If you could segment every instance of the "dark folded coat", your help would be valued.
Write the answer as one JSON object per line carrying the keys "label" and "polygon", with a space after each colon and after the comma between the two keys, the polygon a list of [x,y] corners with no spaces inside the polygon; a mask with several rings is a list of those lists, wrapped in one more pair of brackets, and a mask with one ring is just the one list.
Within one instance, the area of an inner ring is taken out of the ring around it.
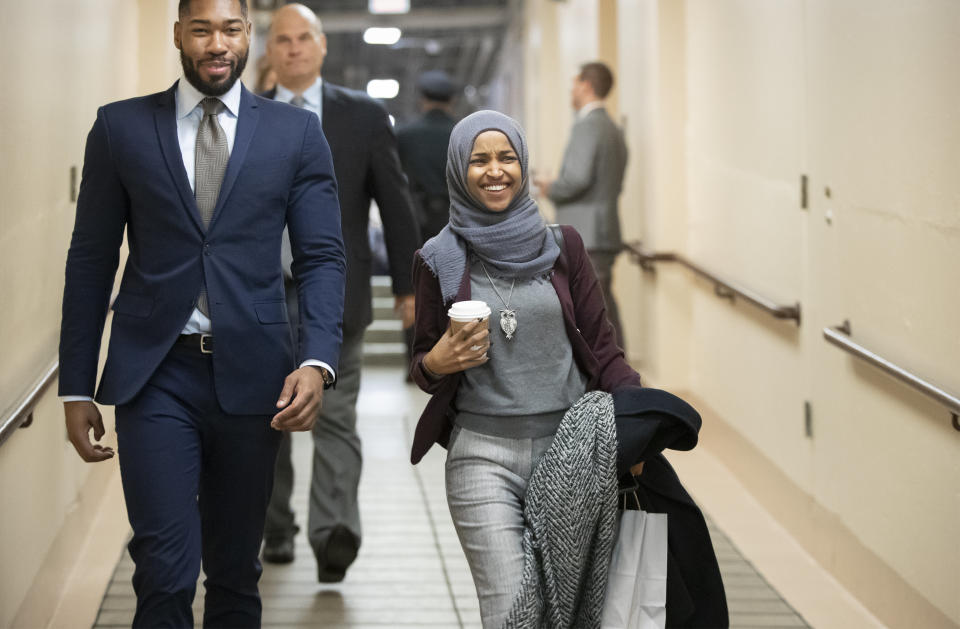
{"label": "dark folded coat", "polygon": [[[628,385],[617,390],[613,393],[618,437],[618,472],[621,476],[621,486],[632,485],[625,492],[635,491],[637,502],[630,495],[626,501],[627,508],[639,508],[650,513],[667,513],[668,520],[667,627],[724,628],[730,626],[723,582],[707,526],[701,511],[686,491],[670,464],[662,454],[663,449],[691,450],[697,443],[701,420],[696,410],[683,400],[665,391]],[[628,469],[642,460],[644,466],[642,474],[631,481]]]}

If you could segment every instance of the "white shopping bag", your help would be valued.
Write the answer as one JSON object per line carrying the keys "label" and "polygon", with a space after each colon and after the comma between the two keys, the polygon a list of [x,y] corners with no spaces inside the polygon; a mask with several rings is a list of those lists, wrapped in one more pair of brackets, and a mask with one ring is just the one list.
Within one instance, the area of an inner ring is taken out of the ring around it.
{"label": "white shopping bag", "polygon": [[634,510],[624,510],[621,515],[618,537],[610,566],[601,629],[664,629],[666,621],[667,537],[667,515]]}

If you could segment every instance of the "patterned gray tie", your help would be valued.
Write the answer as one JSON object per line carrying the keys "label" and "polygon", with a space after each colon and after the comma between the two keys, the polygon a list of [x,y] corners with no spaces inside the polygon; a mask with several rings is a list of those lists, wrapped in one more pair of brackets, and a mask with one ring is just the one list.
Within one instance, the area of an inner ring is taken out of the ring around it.
{"label": "patterned gray tie", "polygon": [[301,108],[305,107],[306,103],[305,98],[301,95],[296,95],[290,100],[290,104]]}
{"label": "patterned gray tie", "polygon": [[[203,114],[198,131],[195,152],[195,198],[205,230],[209,227],[213,214],[229,158],[229,150],[226,135],[219,123],[217,116],[225,107],[218,98],[205,98],[201,103]],[[196,307],[205,315],[209,317],[209,311],[205,283],[201,287]]]}

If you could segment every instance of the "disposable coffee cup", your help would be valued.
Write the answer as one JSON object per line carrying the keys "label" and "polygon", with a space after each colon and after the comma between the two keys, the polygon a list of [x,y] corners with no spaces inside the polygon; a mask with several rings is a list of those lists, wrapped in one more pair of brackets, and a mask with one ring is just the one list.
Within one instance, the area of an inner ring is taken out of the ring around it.
{"label": "disposable coffee cup", "polygon": [[448,311],[452,333],[455,334],[467,324],[472,321],[488,321],[491,311],[488,305],[482,301],[461,301],[453,304]]}

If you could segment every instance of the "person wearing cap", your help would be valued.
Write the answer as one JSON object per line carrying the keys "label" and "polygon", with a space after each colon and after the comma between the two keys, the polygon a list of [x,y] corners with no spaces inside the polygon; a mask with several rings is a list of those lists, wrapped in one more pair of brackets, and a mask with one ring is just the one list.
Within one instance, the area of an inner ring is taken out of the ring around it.
{"label": "person wearing cap", "polygon": [[[422,238],[421,244],[437,234],[448,223],[450,203],[445,176],[449,138],[456,121],[452,113],[452,102],[456,92],[456,86],[447,73],[441,70],[431,70],[420,75],[417,86],[420,96],[421,115],[414,121],[398,129],[398,153],[407,177]],[[412,357],[413,325],[403,329],[408,363]]]}
{"label": "person wearing cap", "polygon": [[449,198],[445,179],[446,155],[450,134],[456,122],[452,114],[452,103],[456,90],[454,83],[443,70],[434,70],[423,73],[419,78],[417,86],[421,96],[421,116],[397,131],[399,157],[408,178],[423,242],[438,233],[447,222],[449,215]]}

